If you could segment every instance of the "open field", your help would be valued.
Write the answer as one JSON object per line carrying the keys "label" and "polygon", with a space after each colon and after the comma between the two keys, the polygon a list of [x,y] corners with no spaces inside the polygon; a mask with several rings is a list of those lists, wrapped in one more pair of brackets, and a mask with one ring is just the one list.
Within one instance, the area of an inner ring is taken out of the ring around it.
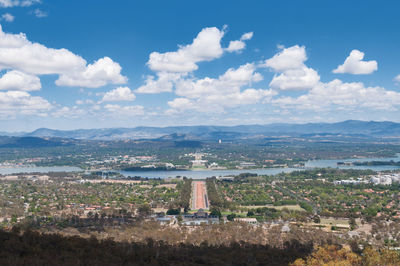
{"label": "open field", "polygon": [[329,225],[338,226],[342,225],[349,226],[349,220],[347,219],[343,219],[327,218],[320,218],[321,222],[319,222],[323,225]]}

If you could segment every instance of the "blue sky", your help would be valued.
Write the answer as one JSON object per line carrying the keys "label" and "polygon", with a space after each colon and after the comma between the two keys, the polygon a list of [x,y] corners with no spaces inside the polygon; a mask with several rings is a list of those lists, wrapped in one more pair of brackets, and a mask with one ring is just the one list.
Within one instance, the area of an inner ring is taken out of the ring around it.
{"label": "blue sky", "polygon": [[279,122],[297,123],[342,121],[347,119],[400,121],[400,36],[397,31],[400,27],[399,4],[395,1],[385,1],[385,5],[378,1],[195,1],[98,1],[0,0],[0,12],[2,31],[0,35],[0,131],[25,131],[43,127],[62,129],[147,126],[264,124]]}

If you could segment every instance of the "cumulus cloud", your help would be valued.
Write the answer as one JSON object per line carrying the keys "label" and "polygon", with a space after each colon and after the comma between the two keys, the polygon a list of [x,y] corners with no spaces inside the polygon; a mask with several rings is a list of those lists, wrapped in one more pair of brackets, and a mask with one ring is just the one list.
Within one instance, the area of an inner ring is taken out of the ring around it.
{"label": "cumulus cloud", "polygon": [[[326,83],[321,82],[318,73],[304,64],[307,59],[305,48],[297,45],[289,48],[281,48],[283,50],[270,59],[266,60],[263,66],[269,67],[274,71],[282,73],[276,74],[270,83],[270,87],[274,89],[308,89],[308,92],[297,97],[283,96],[275,98],[270,101],[275,107],[284,108],[291,108],[297,110],[313,110],[326,111],[345,110],[350,111],[364,108],[375,110],[396,110],[400,104],[400,93],[388,90],[382,87],[366,87],[362,82],[355,82],[347,83],[337,79]],[[364,55],[353,51],[349,58],[359,58],[358,63],[370,63],[362,61]],[[364,70],[360,70],[356,73],[367,73],[365,65]],[[344,66],[349,67],[347,58]]]}
{"label": "cumulus cloud", "polygon": [[127,82],[127,78],[121,75],[121,68],[119,64],[106,57],[100,59],[91,64],[87,65],[87,62],[81,57],[65,49],[58,49],[48,48],[38,43],[33,43],[28,40],[24,33],[14,34],[4,33],[0,25],[0,69],[12,69],[35,75],[58,74],[59,78],[55,83],[60,86],[77,86],[93,88],[103,86],[107,84],[119,84]]}
{"label": "cumulus cloud", "polygon": [[115,89],[108,92],[103,96],[102,101],[102,102],[106,102],[125,101],[131,101],[135,100],[136,97],[128,87],[119,87]]}
{"label": "cumulus cloud", "polygon": [[398,75],[394,78],[395,81],[400,82],[400,74]]}
{"label": "cumulus cloud", "polygon": [[252,104],[259,102],[262,98],[271,97],[276,93],[270,90],[265,90],[249,88],[244,88],[262,80],[261,74],[256,71],[256,65],[248,63],[236,69],[230,68],[222,75],[215,79],[207,77],[202,79],[188,79],[177,81],[175,93],[181,97],[167,103],[174,111],[195,110],[202,112],[223,112],[225,108],[229,108],[241,105]]}
{"label": "cumulus cloud", "polygon": [[109,115],[121,117],[139,116],[144,115],[144,107],[139,105],[129,106],[123,106],[115,104],[106,104],[104,108],[108,111]]}
{"label": "cumulus cloud", "polygon": [[253,32],[244,33],[239,40],[231,41],[227,48],[221,47],[221,40],[225,34],[224,30],[220,30],[214,27],[209,28],[204,28],[193,40],[191,44],[185,45],[181,45],[177,51],[163,53],[155,52],[151,53],[147,64],[151,70],[155,71],[156,75],[147,76],[144,84],[134,91],[138,93],[153,93],[170,92],[174,91],[179,97],[167,103],[171,108],[169,113],[191,109],[203,112],[210,112],[214,110],[222,112],[224,108],[253,103],[272,94],[270,90],[258,90],[251,88],[243,88],[250,85],[254,82],[262,80],[261,74],[255,71],[257,67],[253,64],[247,64],[242,66],[237,69],[230,68],[222,75],[216,79],[207,77],[199,79],[193,76],[192,72],[198,69],[198,63],[204,61],[210,61],[220,57],[226,52],[238,52],[245,48],[245,41],[249,40],[253,37]]}
{"label": "cumulus cloud", "polygon": [[158,53],[160,52],[151,52],[148,64],[149,68],[154,71],[175,72],[190,72],[198,69],[197,63],[203,61],[209,61],[222,56],[223,52],[220,42],[225,33],[214,26],[210,28],[204,28],[196,37],[190,45],[180,46],[178,50],[174,52]]}
{"label": "cumulus cloud", "polygon": [[253,32],[249,32],[244,34],[243,34],[240,39],[241,40],[230,41],[229,45],[225,50],[228,52],[239,52],[245,48],[246,46],[245,40],[250,40],[253,36]]}
{"label": "cumulus cloud", "polygon": [[307,59],[306,51],[304,46],[297,45],[287,48],[282,48],[280,52],[275,55],[271,58],[266,60],[261,66],[270,68],[272,71],[277,72],[269,84],[272,89],[281,90],[307,90],[312,88],[319,83],[320,77],[316,71],[311,68],[308,68],[304,63]]}
{"label": "cumulus cloud", "polygon": [[336,79],[328,83],[320,83],[311,90],[308,94],[302,95],[296,98],[292,97],[282,97],[272,101],[274,104],[282,107],[301,109],[310,109],[314,110],[321,109],[328,109],[336,108],[344,110],[352,110],[358,108],[365,108],[379,110],[392,110],[400,105],[400,93],[393,91],[386,90],[381,87],[365,87],[363,83],[359,82],[346,83]]}
{"label": "cumulus cloud", "polygon": [[15,18],[12,14],[8,13],[6,13],[1,16],[1,20],[3,20],[7,22],[13,22]]}
{"label": "cumulus cloud", "polygon": [[176,98],[173,100],[168,102],[168,104],[172,109],[176,111],[180,111],[189,110],[195,108],[195,104],[192,100],[185,98]]}
{"label": "cumulus cloud", "polygon": [[32,5],[34,4],[41,3],[41,0],[0,0],[0,7],[6,8],[19,6],[23,7],[27,7]]}
{"label": "cumulus cloud", "polygon": [[39,78],[33,75],[31,75],[18,71],[12,70],[14,71],[9,71],[3,75],[0,79],[0,90],[14,90],[31,91],[40,90],[41,88],[41,83]]}
{"label": "cumulus cloud", "polygon": [[287,70],[294,69],[298,69],[304,67],[304,62],[308,59],[306,53],[304,46],[296,45],[288,48],[280,47],[281,51],[273,56],[273,57],[265,61],[265,66],[268,67],[277,72],[283,72]]}
{"label": "cumulus cloud", "polygon": [[76,71],[69,73],[62,74],[56,82],[57,86],[78,86],[90,88],[96,88],[104,86],[110,83],[113,84],[122,84],[127,82],[127,78],[121,75],[120,73],[122,69],[120,65],[107,56],[96,61],[92,64],[87,65],[82,71]]}
{"label": "cumulus cloud", "polygon": [[0,115],[2,118],[7,117],[14,117],[19,114],[28,115],[37,115],[46,116],[48,111],[52,109],[52,105],[46,100],[38,96],[31,96],[28,92],[22,91],[9,91],[5,92],[0,92]]}
{"label": "cumulus cloud", "polygon": [[313,88],[317,84],[320,79],[320,77],[316,71],[311,68],[303,67],[303,68],[287,70],[280,74],[275,76],[270,83],[270,87],[273,89],[286,90],[307,90]]}
{"label": "cumulus cloud", "polygon": [[221,45],[221,40],[225,34],[224,30],[221,30],[215,27],[203,28],[200,33],[193,40],[191,44],[185,45],[180,45],[177,51],[162,53],[156,52],[152,52],[149,57],[147,64],[151,70],[155,71],[156,75],[147,76],[144,85],[135,90],[137,93],[153,93],[170,92],[173,90],[175,83],[185,77],[190,73],[198,69],[198,63],[205,61],[210,61],[221,57],[226,52],[235,52],[240,51],[245,48],[245,41],[251,39],[254,33],[250,32],[246,33],[241,36],[240,40],[230,42],[228,48],[223,48]]}
{"label": "cumulus cloud", "polygon": [[51,115],[56,118],[62,118],[60,117],[66,118],[70,118],[72,119],[79,118],[87,114],[86,110],[80,108],[76,106],[70,107],[64,106],[57,109],[53,112],[52,111]]}
{"label": "cumulus cloud", "polygon": [[145,84],[136,89],[135,92],[140,93],[155,94],[165,92],[172,92],[172,90],[174,86],[174,82],[175,82],[180,79],[181,75],[176,73],[160,72],[158,73],[157,74],[157,79],[155,79],[155,76],[151,75],[147,76],[146,81],[145,79]]}
{"label": "cumulus cloud", "polygon": [[255,65],[249,63],[244,65],[243,65],[236,69],[232,68],[228,69],[225,73],[216,79],[211,78],[207,77],[202,79],[194,80],[196,79],[188,79],[179,81],[176,85],[175,93],[180,96],[191,98],[197,98],[201,97],[205,95],[216,95],[214,94],[225,95],[234,92],[239,91],[242,86],[249,85],[254,82],[257,82],[262,80],[261,74],[255,71],[256,69]]}
{"label": "cumulus cloud", "polygon": [[350,54],[345,60],[343,64],[338,66],[337,68],[333,70],[333,73],[338,73],[359,74],[370,74],[377,70],[378,66],[377,61],[373,60],[369,61],[363,61],[364,57],[364,53],[358,50],[352,50]]}

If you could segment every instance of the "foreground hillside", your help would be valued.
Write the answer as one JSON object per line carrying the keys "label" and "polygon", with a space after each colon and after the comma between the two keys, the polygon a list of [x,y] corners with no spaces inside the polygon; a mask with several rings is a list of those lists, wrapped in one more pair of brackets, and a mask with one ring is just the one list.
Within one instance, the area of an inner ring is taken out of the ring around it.
{"label": "foreground hillside", "polygon": [[71,237],[66,237],[56,234],[42,234],[30,231],[20,234],[16,229],[12,232],[0,231],[0,265],[7,265],[400,265],[400,255],[394,251],[385,250],[377,251],[367,247],[361,255],[335,245],[320,247],[313,250],[312,244],[303,245],[295,241],[285,243],[283,248],[274,248],[267,245],[259,245],[242,243],[233,243],[229,245],[211,246],[206,243],[196,246],[188,244],[171,245],[161,241],[154,241],[150,239],[143,243],[133,242],[116,242],[111,239],[103,240],[98,240],[94,237],[87,239],[75,236]]}
{"label": "foreground hillside", "polygon": [[227,246],[211,246],[206,243],[196,246],[189,244],[171,245],[161,241],[155,241],[148,239],[146,243],[131,242],[116,242],[111,239],[99,241],[95,238],[87,239],[75,236],[67,237],[55,234],[41,234],[30,231],[20,234],[16,232],[8,232],[0,231],[0,265],[7,265],[286,265],[309,254],[311,250],[311,245],[302,245],[296,242],[286,243],[284,249],[273,248],[269,246],[241,243],[233,243]]}

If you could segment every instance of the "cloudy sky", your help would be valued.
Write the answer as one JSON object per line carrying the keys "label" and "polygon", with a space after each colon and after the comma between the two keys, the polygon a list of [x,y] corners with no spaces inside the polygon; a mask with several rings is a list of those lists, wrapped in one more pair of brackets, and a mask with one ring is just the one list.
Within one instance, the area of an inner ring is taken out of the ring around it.
{"label": "cloudy sky", "polygon": [[350,119],[400,121],[400,21],[398,1],[354,1],[190,1],[135,1],[77,0],[61,1],[39,0],[0,0],[0,131],[27,131],[42,127],[61,129],[150,126],[263,124],[279,122],[301,123],[310,122],[332,122]]}

